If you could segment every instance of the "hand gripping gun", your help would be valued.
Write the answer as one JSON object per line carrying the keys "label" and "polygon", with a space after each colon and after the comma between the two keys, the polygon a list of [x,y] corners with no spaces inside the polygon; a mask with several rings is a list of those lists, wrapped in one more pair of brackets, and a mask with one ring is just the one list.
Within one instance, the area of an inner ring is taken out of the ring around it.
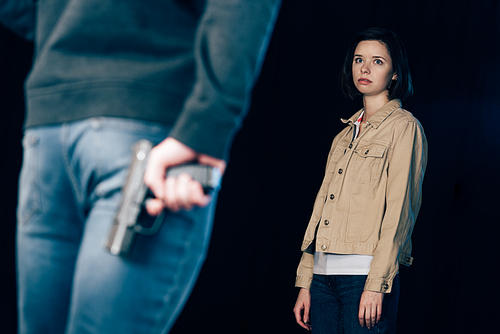
{"label": "hand gripping gun", "polygon": [[[150,236],[157,233],[164,219],[165,211],[158,215],[150,227],[143,226],[141,220],[143,220],[145,210],[144,205],[147,199],[153,197],[152,193],[144,183],[143,179],[147,164],[148,157],[153,145],[149,140],[141,140],[133,145],[133,156],[128,176],[125,184],[122,190],[123,196],[121,204],[117,213],[114,218],[108,239],[105,245],[111,254],[125,256],[129,254],[132,245],[136,234]],[[201,183],[206,194],[220,186],[221,176],[220,169],[206,165],[192,164],[186,164],[173,167],[167,170],[167,177],[171,176],[175,177],[183,173],[190,174],[193,179]]]}

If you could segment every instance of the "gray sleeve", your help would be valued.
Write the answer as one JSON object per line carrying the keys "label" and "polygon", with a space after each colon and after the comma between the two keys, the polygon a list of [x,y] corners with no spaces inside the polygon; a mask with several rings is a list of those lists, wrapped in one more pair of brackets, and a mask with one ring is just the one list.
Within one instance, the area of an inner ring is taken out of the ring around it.
{"label": "gray sleeve", "polygon": [[195,44],[196,78],[192,93],[187,99],[170,135],[199,152],[219,158],[227,158],[234,135],[239,128],[249,106],[252,89],[259,75],[282,0],[214,0],[208,1],[198,29]]}
{"label": "gray sleeve", "polygon": [[34,0],[0,0],[0,23],[22,37],[29,40],[33,40],[34,36],[35,13],[36,1]]}

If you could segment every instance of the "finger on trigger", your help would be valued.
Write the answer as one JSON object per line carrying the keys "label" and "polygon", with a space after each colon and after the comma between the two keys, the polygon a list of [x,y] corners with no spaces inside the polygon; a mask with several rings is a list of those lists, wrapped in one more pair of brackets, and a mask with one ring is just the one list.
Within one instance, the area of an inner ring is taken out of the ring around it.
{"label": "finger on trigger", "polygon": [[164,205],[162,199],[150,198],[145,201],[146,212],[147,211],[149,215],[153,216],[157,216],[158,215],[163,211]]}

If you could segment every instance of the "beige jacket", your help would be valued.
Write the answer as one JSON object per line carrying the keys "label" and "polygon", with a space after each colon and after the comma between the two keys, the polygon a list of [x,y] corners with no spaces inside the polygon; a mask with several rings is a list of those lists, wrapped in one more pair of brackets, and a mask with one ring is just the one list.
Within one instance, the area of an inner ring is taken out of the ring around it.
{"label": "beige jacket", "polygon": [[391,291],[393,279],[398,271],[399,263],[410,266],[412,262],[410,237],[420,208],[422,184],[427,162],[427,142],[421,123],[409,112],[402,109],[400,100],[392,100],[376,112],[368,121],[358,137],[352,142],[354,123],[360,114],[361,110],[347,120],[341,120],[349,125],[335,137],[330,152],[323,181],[315,201],[312,215],[306,231],[302,246],[303,255],[297,270],[296,286],[309,289],[313,274],[314,252],[373,255],[370,271],[364,289],[387,293]]}

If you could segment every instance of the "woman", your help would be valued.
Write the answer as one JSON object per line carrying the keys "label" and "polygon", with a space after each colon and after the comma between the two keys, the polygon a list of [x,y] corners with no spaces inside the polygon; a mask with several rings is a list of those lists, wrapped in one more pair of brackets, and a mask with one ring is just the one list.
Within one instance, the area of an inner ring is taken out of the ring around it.
{"label": "woman", "polygon": [[407,111],[402,108],[401,101],[412,94],[412,86],[405,48],[397,35],[385,29],[372,28],[362,32],[352,43],[345,58],[341,79],[343,92],[351,98],[361,95],[364,107],[347,120],[341,119],[348,126],[335,137],[329,154],[325,175],[314,205],[312,216],[306,231],[302,247],[303,254],[297,270],[296,286],[300,288],[294,312],[298,324],[316,334],[327,333],[395,333],[399,287],[398,270],[399,264],[410,265],[412,261],[410,236],[421,204],[421,187],[427,161],[427,143],[421,124]]}

